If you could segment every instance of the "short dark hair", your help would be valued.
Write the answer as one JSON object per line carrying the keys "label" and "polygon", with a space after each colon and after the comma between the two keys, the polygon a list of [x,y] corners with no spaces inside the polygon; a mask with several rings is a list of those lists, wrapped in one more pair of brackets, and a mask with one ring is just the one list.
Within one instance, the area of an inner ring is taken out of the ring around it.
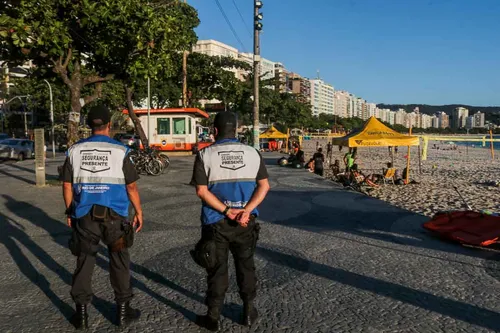
{"label": "short dark hair", "polygon": [[109,123],[107,123],[105,124],[98,125],[94,124],[91,128],[91,129],[93,132],[98,131],[102,131],[106,129],[108,127]]}
{"label": "short dark hair", "polygon": [[236,136],[237,122],[237,117],[235,113],[226,111],[224,112],[220,112],[216,114],[214,121],[214,126],[217,130],[218,134],[218,137],[225,138],[233,138]]}
{"label": "short dark hair", "polygon": [[90,128],[94,131],[104,130],[107,126],[111,119],[111,115],[109,110],[106,106],[102,105],[97,105],[92,107],[89,112],[87,116],[87,123]]}

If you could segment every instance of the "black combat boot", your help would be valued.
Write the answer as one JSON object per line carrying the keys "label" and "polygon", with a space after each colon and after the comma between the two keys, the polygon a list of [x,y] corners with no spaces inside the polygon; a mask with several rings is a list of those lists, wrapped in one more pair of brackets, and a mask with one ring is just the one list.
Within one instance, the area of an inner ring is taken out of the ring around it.
{"label": "black combat boot", "polygon": [[76,304],[76,311],[75,313],[70,320],[71,324],[78,330],[83,330],[88,329],[88,320],[87,305]]}
{"label": "black combat boot", "polygon": [[125,326],[136,320],[140,317],[141,313],[140,310],[132,308],[129,303],[130,302],[125,302],[127,303],[117,305],[117,326]]}
{"label": "black combat boot", "polygon": [[220,309],[215,307],[209,307],[206,315],[198,315],[196,319],[196,324],[200,326],[205,328],[210,331],[216,332],[220,330],[219,318],[220,316]]}
{"label": "black combat boot", "polygon": [[254,302],[244,302],[243,309],[243,314],[241,324],[247,327],[251,327],[254,324],[258,317],[258,312],[253,303]]}

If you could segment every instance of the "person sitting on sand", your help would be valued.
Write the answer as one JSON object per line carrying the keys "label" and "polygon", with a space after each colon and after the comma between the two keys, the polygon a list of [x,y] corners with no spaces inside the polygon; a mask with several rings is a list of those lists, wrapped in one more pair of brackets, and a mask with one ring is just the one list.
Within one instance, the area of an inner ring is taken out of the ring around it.
{"label": "person sitting on sand", "polygon": [[353,165],[350,172],[350,176],[349,178],[351,182],[361,183],[365,181],[366,176],[358,169],[358,165],[357,164],[353,164]]}
{"label": "person sitting on sand", "polygon": [[303,151],[301,150],[299,145],[297,143],[294,147],[294,149],[295,153],[290,156],[289,160],[289,164],[295,167],[298,165],[301,167],[304,167],[305,163],[305,155]]}
{"label": "person sitting on sand", "polygon": [[386,175],[387,174],[388,170],[393,168],[393,164],[390,162],[388,162],[387,165],[387,169],[383,168],[382,171],[383,175]]}
{"label": "person sitting on sand", "polygon": [[340,161],[337,159],[336,159],[333,164],[330,165],[331,171],[332,169],[333,176],[335,176],[340,173]]}

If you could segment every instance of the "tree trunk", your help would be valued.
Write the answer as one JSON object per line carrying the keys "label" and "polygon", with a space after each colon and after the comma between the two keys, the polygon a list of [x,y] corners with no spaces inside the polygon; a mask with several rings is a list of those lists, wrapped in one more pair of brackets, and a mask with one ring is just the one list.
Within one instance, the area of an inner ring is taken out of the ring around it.
{"label": "tree trunk", "polygon": [[[69,114],[67,125],[67,146],[69,147],[75,143],[79,138],[79,134],[78,130],[80,121],[81,110],[84,105],[92,102],[101,97],[102,91],[102,82],[108,81],[113,79],[113,75],[108,75],[105,77],[101,77],[98,75],[89,75],[85,77],[82,77],[82,67],[81,60],[79,56],[74,57],[73,50],[69,48],[66,55],[61,57],[57,60],[51,59],[54,65],[53,69],[54,73],[58,74],[70,91],[71,111]],[[83,98],[83,103],[80,102],[82,89],[86,86],[94,83],[96,87],[93,94]],[[68,76],[68,66],[71,61],[73,65],[73,69]]]}
{"label": "tree trunk", "polygon": [[80,103],[81,91],[81,87],[73,85],[70,89],[71,111],[68,118],[67,125],[67,143],[68,149],[72,145],[79,140],[79,133],[78,131],[81,111],[82,107]]}
{"label": "tree trunk", "polygon": [[141,121],[135,113],[132,101],[133,89],[125,84],[124,86],[126,95],[127,103],[127,107],[129,115],[134,125],[136,133],[138,134],[141,140],[143,147],[148,147],[149,145],[148,139],[142,127]]}

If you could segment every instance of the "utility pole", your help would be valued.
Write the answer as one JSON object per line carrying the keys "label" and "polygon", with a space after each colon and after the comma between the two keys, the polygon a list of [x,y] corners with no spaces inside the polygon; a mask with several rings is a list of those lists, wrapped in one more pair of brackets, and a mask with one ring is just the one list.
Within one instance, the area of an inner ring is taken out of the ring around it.
{"label": "utility pole", "polygon": [[258,11],[263,7],[262,1],[255,0],[254,7],[254,64],[253,73],[254,77],[253,108],[253,145],[255,149],[260,150],[259,138],[260,132],[259,109],[259,90],[260,68],[260,32],[262,29],[262,25],[261,21],[264,15]]}
{"label": "utility pole", "polygon": [[[182,62],[183,70],[183,95],[182,102],[183,108],[186,108],[187,106],[187,57],[188,53],[189,52],[185,51],[183,53],[183,64]],[[184,0],[184,3],[187,4],[187,0]]]}

